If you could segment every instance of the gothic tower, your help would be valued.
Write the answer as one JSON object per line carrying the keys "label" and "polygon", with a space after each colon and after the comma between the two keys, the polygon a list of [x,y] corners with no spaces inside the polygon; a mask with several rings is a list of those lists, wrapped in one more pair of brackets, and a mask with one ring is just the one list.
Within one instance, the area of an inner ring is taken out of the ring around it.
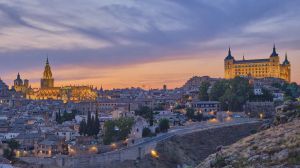
{"label": "gothic tower", "polygon": [[51,66],[50,68],[49,62],[47,57],[45,68],[43,74],[43,78],[41,80],[41,88],[49,88],[54,87],[54,79],[52,77]]}

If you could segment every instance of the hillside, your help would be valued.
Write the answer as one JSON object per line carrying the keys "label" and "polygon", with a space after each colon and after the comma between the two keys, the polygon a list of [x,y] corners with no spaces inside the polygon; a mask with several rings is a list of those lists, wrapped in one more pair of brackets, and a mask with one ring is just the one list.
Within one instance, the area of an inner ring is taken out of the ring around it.
{"label": "hillside", "polygon": [[136,161],[114,162],[107,167],[116,168],[145,168],[149,167],[162,168],[181,168],[190,166],[191,167],[195,167],[203,160],[212,153],[216,152],[216,148],[221,145],[229,145],[237,141],[242,138],[252,134],[254,132],[260,127],[261,123],[254,123],[252,124],[246,124],[221,128],[218,128],[196,132],[187,135],[181,136],[176,136],[163,142],[158,143],[156,149],[159,155],[159,158],[153,158],[148,155],[144,158],[140,160]]}
{"label": "hillside", "polygon": [[242,139],[235,143],[229,146],[223,148],[216,153],[211,155],[202,162],[197,168],[210,168],[208,167],[216,168],[225,167],[229,168],[252,167],[258,168],[269,167],[300,167],[300,119],[295,119],[288,123],[279,125]]}

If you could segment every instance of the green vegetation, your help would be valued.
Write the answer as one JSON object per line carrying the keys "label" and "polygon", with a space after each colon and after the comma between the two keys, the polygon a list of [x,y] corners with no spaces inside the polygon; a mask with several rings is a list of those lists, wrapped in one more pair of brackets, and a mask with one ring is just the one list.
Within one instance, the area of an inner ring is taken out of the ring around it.
{"label": "green vegetation", "polygon": [[154,119],[152,118],[154,118],[153,114],[153,110],[146,106],[144,106],[135,111],[135,115],[138,115],[146,119],[151,127],[152,126],[153,126]]}
{"label": "green vegetation", "polygon": [[159,130],[162,132],[167,132],[170,127],[169,124],[169,120],[167,119],[161,119],[159,122]]}
{"label": "green vegetation", "polygon": [[88,111],[87,121],[84,120],[84,119],[80,122],[79,133],[80,135],[97,136],[100,130],[100,123],[98,115],[98,111],[95,116],[95,117],[90,115],[92,114],[89,112]]}
{"label": "green vegetation", "polygon": [[186,115],[188,119],[193,119],[195,115],[195,110],[192,108],[187,108],[186,111]]}
{"label": "green vegetation", "polygon": [[156,135],[152,133],[150,129],[146,127],[147,128],[143,128],[142,135],[142,137],[151,137]]}
{"label": "green vegetation", "polygon": [[130,132],[132,128],[134,121],[134,119],[133,118],[123,117],[115,120],[106,121],[104,125],[104,132],[103,143],[107,145],[117,141],[124,140],[126,139]]}
{"label": "green vegetation", "polygon": [[236,78],[229,80],[223,80],[216,82],[214,86],[212,87],[211,92],[209,96],[211,101],[219,101],[221,102],[222,110],[241,111],[242,111],[244,103],[248,100],[251,94],[252,90],[247,78],[237,77]]}
{"label": "green vegetation", "polygon": [[273,83],[272,86],[277,88],[285,92],[285,99],[288,100],[294,100],[300,96],[300,87],[296,84],[298,83],[293,82],[291,83],[286,83],[282,84],[278,83]]}
{"label": "green vegetation", "polygon": [[195,113],[195,109],[191,108],[187,108],[186,110],[186,114],[187,118],[193,120],[202,121],[203,119],[203,114],[199,112],[198,111],[196,115]]}
{"label": "green vegetation", "polygon": [[206,81],[203,81],[200,86],[199,91],[199,99],[202,101],[208,101],[209,99],[208,90],[210,86],[210,83]]}
{"label": "green vegetation", "polygon": [[19,148],[20,145],[19,145],[18,141],[14,140],[11,140],[7,142],[9,148],[5,149],[4,148],[3,155],[3,156],[9,160],[13,160],[15,156],[15,152],[14,151]]}
{"label": "green vegetation", "polygon": [[217,168],[221,168],[226,166],[227,165],[226,162],[225,158],[226,160],[226,158],[220,154],[218,153],[216,153],[216,156],[214,161],[212,162],[211,163],[210,167]]}
{"label": "green vegetation", "polygon": [[217,82],[216,82],[211,89],[209,96],[210,100],[216,101],[220,100],[218,99],[223,96],[226,89],[229,88],[229,84],[228,80],[222,80]]}
{"label": "green vegetation", "polygon": [[76,118],[75,117],[75,116],[77,112],[77,110],[72,110],[72,111],[71,113],[67,113],[65,110],[62,116],[60,110],[57,114],[56,112],[56,122],[60,124],[61,124],[66,121],[71,121]]}
{"label": "green vegetation", "polygon": [[254,95],[254,92],[250,92],[249,101],[273,101],[273,96],[271,92],[265,89],[262,89],[262,95]]}

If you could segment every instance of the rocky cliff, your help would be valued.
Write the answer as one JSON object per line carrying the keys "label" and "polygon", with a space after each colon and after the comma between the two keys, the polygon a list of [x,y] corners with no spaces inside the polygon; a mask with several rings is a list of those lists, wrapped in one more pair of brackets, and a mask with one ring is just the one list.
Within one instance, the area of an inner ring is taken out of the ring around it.
{"label": "rocky cliff", "polygon": [[172,168],[195,167],[203,160],[212,153],[216,152],[216,148],[221,145],[229,145],[235,142],[244,137],[248,136],[252,134],[260,127],[261,123],[255,123],[253,124],[247,124],[235,126],[231,126],[227,127],[201,131],[182,136],[176,136],[163,142],[161,142],[157,145],[156,150],[158,151],[159,157],[157,158],[153,158],[149,156],[137,161],[126,161],[121,163],[117,162],[109,165],[109,167],[114,168],[146,168],[150,167],[157,168]]}
{"label": "rocky cliff", "polygon": [[225,147],[216,153],[211,155],[202,162],[197,168],[207,168],[211,167],[216,168],[226,167],[228,168],[253,167],[257,168],[274,167],[296,167],[297,164],[300,168],[300,120],[298,119],[293,121],[285,124],[276,126],[245,138],[227,147]]}
{"label": "rocky cliff", "polygon": [[211,155],[202,162],[197,168],[218,168],[225,167],[229,168],[252,167],[258,168],[273,167],[279,168],[294,167],[300,167],[300,107],[299,102],[288,102],[276,109],[276,117],[262,127],[264,130],[258,133],[245,138],[229,146],[221,148],[216,153]]}

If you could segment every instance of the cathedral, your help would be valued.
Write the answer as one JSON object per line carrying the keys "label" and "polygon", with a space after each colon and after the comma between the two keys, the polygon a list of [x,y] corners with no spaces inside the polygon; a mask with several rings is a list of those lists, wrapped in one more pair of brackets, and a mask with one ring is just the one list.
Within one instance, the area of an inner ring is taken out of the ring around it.
{"label": "cathedral", "polygon": [[[71,101],[76,102],[84,101],[89,100],[95,100],[97,97],[97,91],[91,86],[69,86],[55,87],[54,84],[54,79],[52,76],[52,71],[47,57],[45,68],[43,74],[43,76],[40,83],[40,89],[36,90],[31,89],[31,87],[28,87],[28,81],[24,82],[28,89],[25,93],[27,99],[38,100],[49,100],[47,99],[56,100],[61,100],[65,102]],[[17,78],[15,81],[15,88],[19,85],[24,85],[19,78],[19,74]]]}
{"label": "cathedral", "polygon": [[287,53],[285,54],[285,58],[282,64],[280,63],[280,59],[278,53],[276,52],[276,48],[274,44],[273,51],[269,57],[270,58],[262,59],[258,59],[246,60],[243,55],[243,60],[237,60],[233,57],[231,53],[231,49],[229,48],[227,57],[226,57],[224,61],[225,73],[225,79],[229,79],[233,78],[237,76],[247,76],[257,78],[262,78],[271,77],[284,79],[285,81],[290,82],[291,80],[291,65],[287,57]]}

